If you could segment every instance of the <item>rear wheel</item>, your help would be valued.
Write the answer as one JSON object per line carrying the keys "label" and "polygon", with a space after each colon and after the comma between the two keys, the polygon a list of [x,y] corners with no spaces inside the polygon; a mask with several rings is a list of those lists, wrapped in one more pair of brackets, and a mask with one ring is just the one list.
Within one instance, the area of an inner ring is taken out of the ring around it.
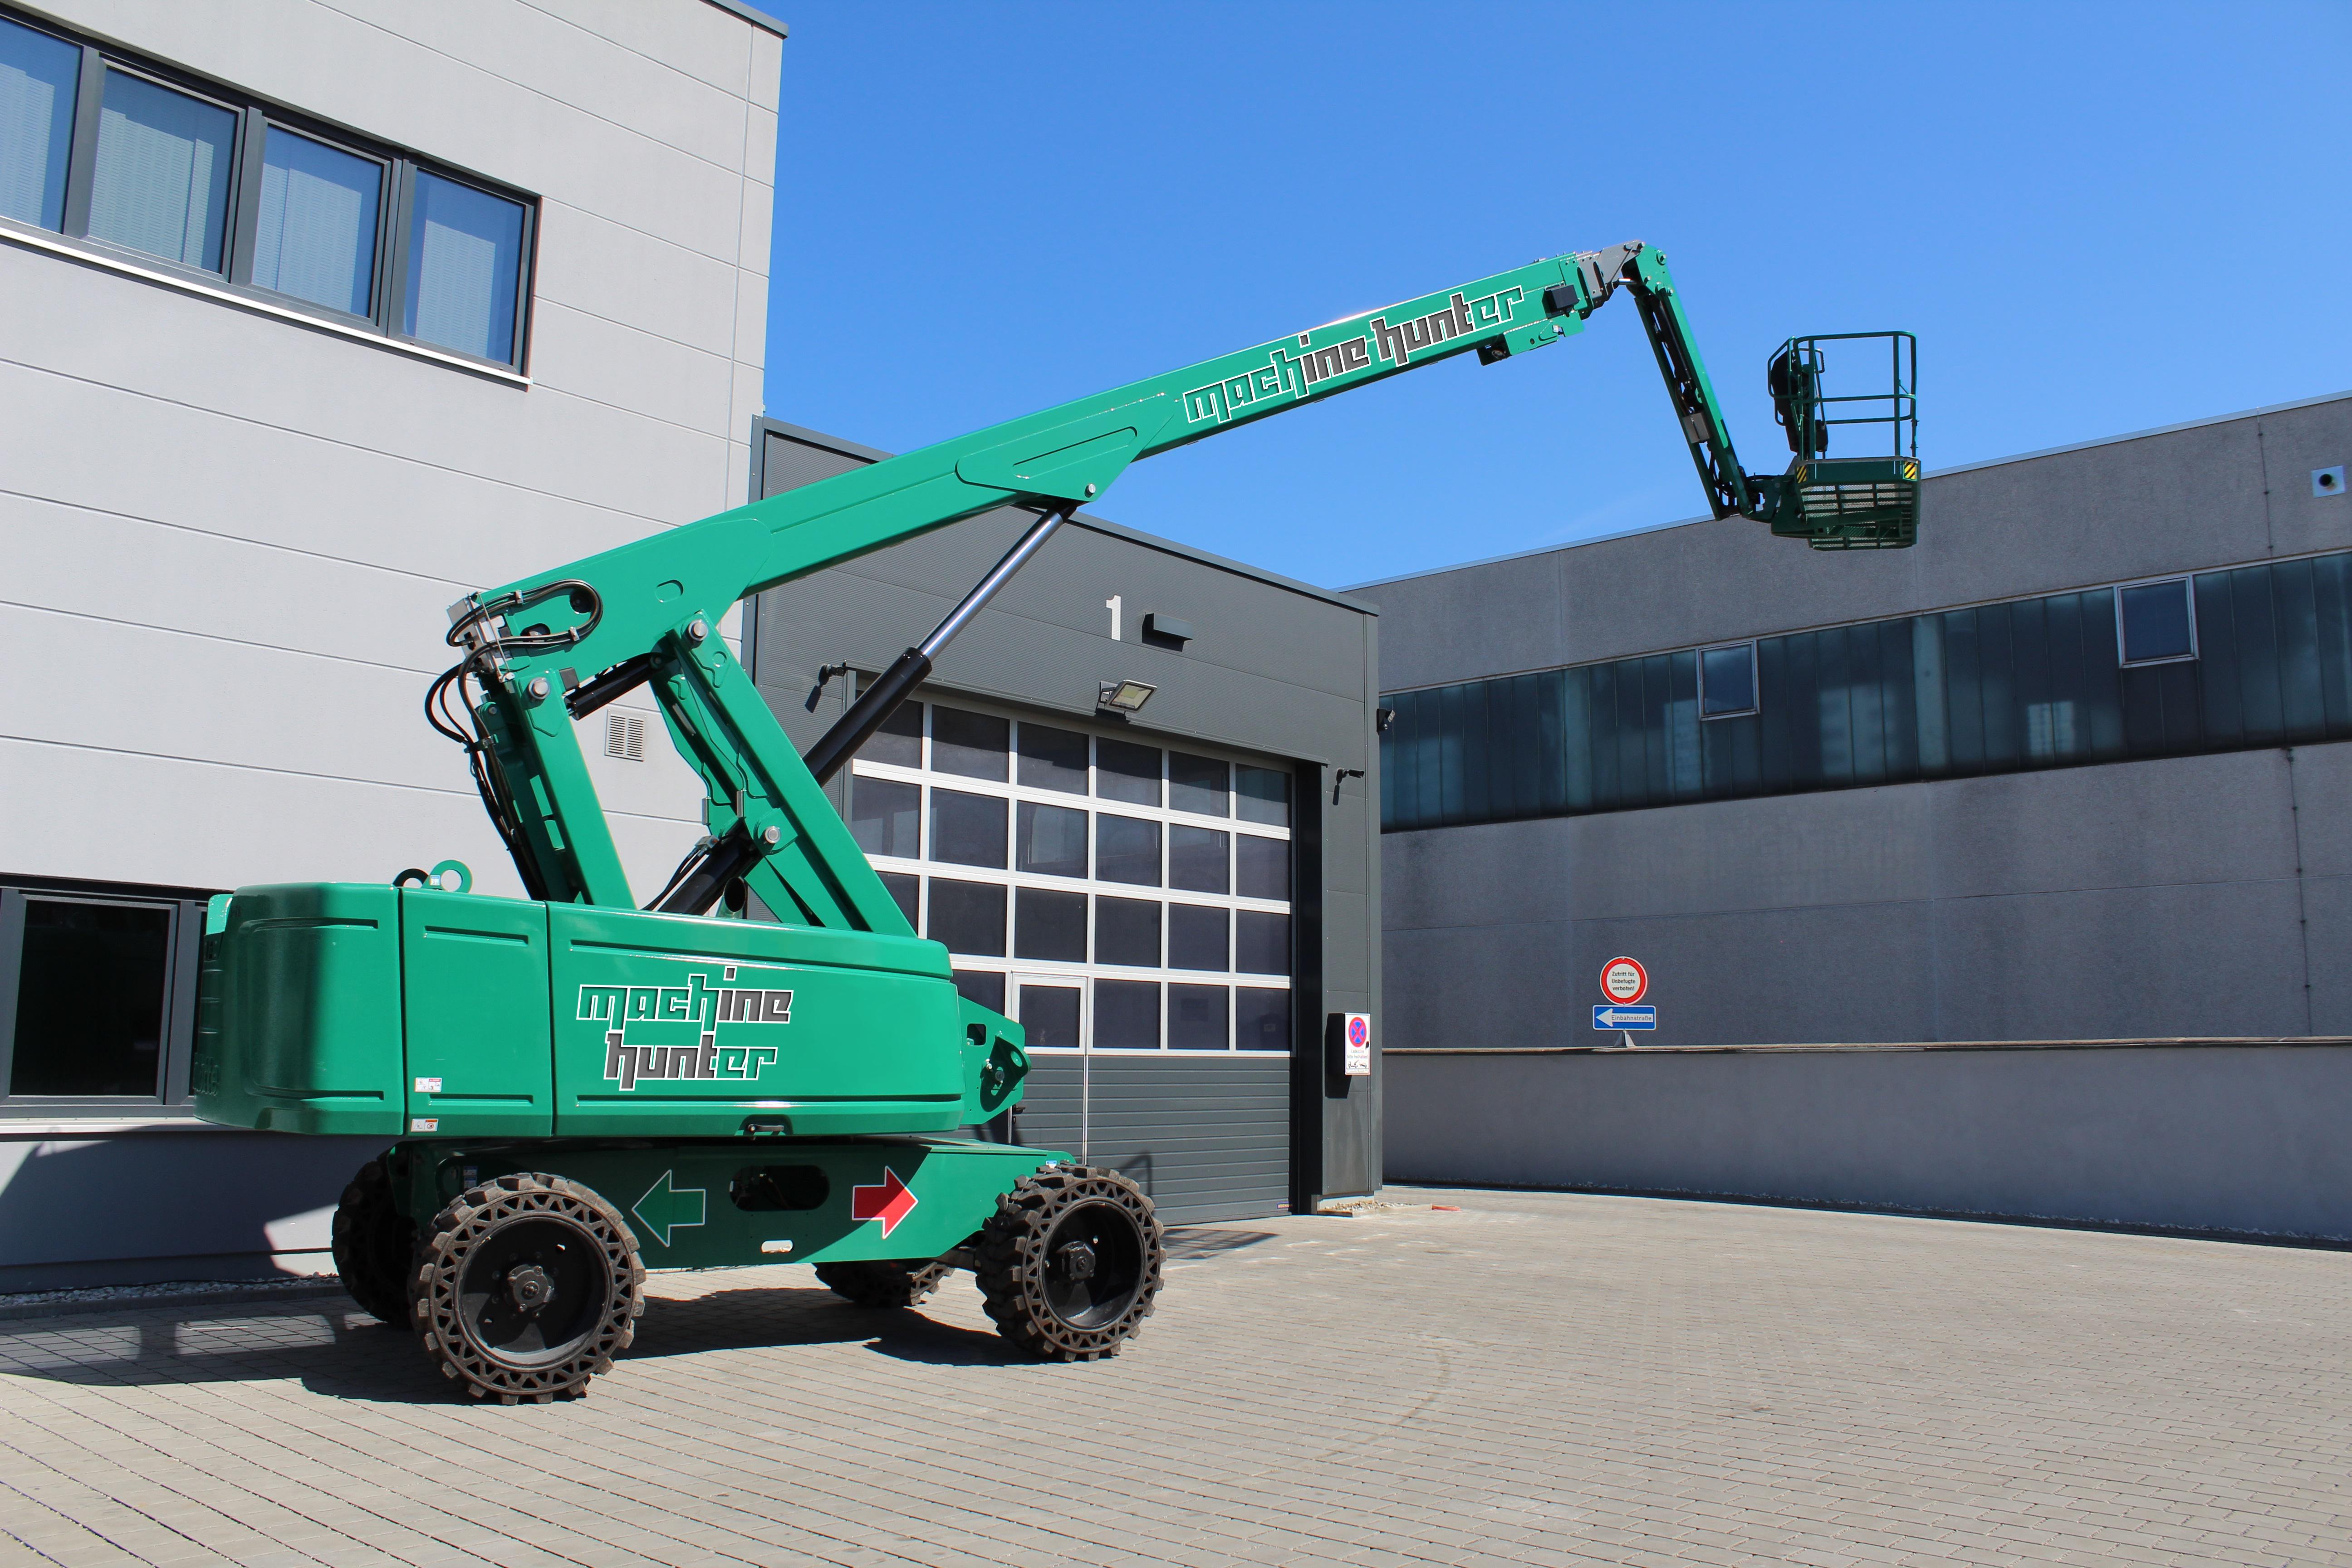
{"label": "rear wheel", "polygon": [[365,1164],[344,1189],[331,1225],[331,1250],[337,1271],[348,1293],[359,1305],[383,1322],[396,1326],[408,1320],[406,1282],[415,1247],[415,1224],[396,1210],[391,1179],[384,1161],[379,1158]]}
{"label": "rear wheel", "polygon": [[987,1310],[1005,1340],[1040,1359],[1089,1360],[1115,1355],[1154,1310],[1164,1267],[1164,1238],[1150,1198],[1131,1182],[1113,1172],[1076,1165],[1023,1177],[1003,1196],[980,1237],[977,1271]]}
{"label": "rear wheel", "polygon": [[634,1236],[612,1205],[586,1186],[552,1175],[521,1173],[499,1177],[467,1190],[436,1215],[418,1252],[408,1287],[412,1319],[428,1356],[476,1397],[496,1395],[506,1404],[578,1394],[633,1341],[635,1320],[642,1312],[644,1277]]}
{"label": "rear wheel", "polygon": [[838,1295],[859,1307],[873,1309],[909,1308],[919,1303],[932,1294],[950,1271],[946,1264],[916,1260],[887,1260],[819,1264],[814,1270],[820,1281]]}

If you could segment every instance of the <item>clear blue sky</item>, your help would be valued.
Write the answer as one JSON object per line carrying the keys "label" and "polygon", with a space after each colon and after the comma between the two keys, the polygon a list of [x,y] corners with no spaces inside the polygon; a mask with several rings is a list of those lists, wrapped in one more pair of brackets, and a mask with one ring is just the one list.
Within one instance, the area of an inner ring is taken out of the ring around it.
{"label": "clear blue sky", "polygon": [[[898,450],[1537,258],[1639,237],[1667,251],[1748,466],[1777,471],[1787,458],[1761,386],[1763,359],[1789,333],[1906,327],[1921,338],[1922,457],[1934,468],[2352,388],[2352,4],[1422,5],[1267,0],[1181,5],[759,0],[786,21],[766,404],[772,416]],[[1314,582],[1342,584],[1685,518],[1705,507],[1633,311],[1621,298],[1569,342],[1490,368],[1458,359],[1136,466],[1104,496],[1103,516]]]}

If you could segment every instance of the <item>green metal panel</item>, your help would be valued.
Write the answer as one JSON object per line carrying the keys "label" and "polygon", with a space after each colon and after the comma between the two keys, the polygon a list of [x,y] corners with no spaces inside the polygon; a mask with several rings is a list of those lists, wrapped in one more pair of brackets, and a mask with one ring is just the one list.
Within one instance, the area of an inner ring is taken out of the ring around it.
{"label": "green metal panel", "polygon": [[412,889],[401,892],[402,978],[405,1026],[408,1128],[446,1135],[548,1135],[553,1131],[551,1033],[550,1016],[547,905],[534,902]]}
{"label": "green metal panel", "polygon": [[557,1133],[735,1138],[755,1123],[799,1134],[945,1131],[962,1124],[967,1086],[961,1008],[944,947],[916,938],[557,904],[551,907]]}
{"label": "green metal panel", "polygon": [[467,1187],[501,1174],[527,1172],[562,1176],[590,1187],[623,1213],[648,1268],[715,1268],[757,1264],[936,1258],[972,1238],[1018,1177],[1068,1157],[1056,1151],[951,1140],[907,1139],[847,1142],[757,1139],[644,1146],[557,1140],[519,1143],[408,1142],[393,1151],[395,1189],[410,1216],[425,1222]]}
{"label": "green metal panel", "polygon": [[209,1121],[261,1130],[339,1134],[398,1134],[403,1129],[399,895],[388,885],[295,884],[239,889],[207,937],[196,1067],[193,1076],[196,1113]]}

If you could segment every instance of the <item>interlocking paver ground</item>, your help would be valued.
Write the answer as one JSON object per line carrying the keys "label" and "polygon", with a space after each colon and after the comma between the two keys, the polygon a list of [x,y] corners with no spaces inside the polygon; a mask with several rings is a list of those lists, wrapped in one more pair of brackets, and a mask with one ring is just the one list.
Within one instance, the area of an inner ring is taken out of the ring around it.
{"label": "interlocking paver ground", "polygon": [[1160,1314],[1123,1358],[1099,1365],[1038,1365],[1006,1357],[962,1275],[920,1312],[868,1313],[838,1302],[803,1268],[657,1276],[635,1350],[583,1402],[483,1407],[456,1396],[408,1339],[334,1300],[146,1309],[0,1323],[0,1564],[667,1565],[1409,1564],[2065,1563],[2352,1563],[2352,1373],[2346,1357],[2352,1255],[2024,1227],[1567,1194],[1388,1191],[1387,1207],[1181,1232]]}

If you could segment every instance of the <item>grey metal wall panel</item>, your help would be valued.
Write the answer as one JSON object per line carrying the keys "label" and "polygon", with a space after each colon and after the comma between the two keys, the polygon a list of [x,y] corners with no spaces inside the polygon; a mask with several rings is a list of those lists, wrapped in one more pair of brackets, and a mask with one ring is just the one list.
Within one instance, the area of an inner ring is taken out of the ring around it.
{"label": "grey metal wall panel", "polygon": [[[1287,1206],[1291,1066],[1285,1057],[1252,1053],[1228,1058],[1097,1055],[1091,1064],[1091,1110],[1084,1138],[1088,1160],[1130,1176],[1152,1196],[1165,1222],[1179,1224],[1262,1216]],[[1035,1057],[1020,1121],[1021,1142],[1079,1155],[1081,1081],[1090,1075],[1076,1056]]]}
{"label": "grey metal wall panel", "polygon": [[2352,1045],[2008,1049],[1392,1054],[1391,1166],[1397,1179],[1687,1193],[2000,1216],[2352,1239],[2352,1144],[2340,1132],[2352,1110]]}

